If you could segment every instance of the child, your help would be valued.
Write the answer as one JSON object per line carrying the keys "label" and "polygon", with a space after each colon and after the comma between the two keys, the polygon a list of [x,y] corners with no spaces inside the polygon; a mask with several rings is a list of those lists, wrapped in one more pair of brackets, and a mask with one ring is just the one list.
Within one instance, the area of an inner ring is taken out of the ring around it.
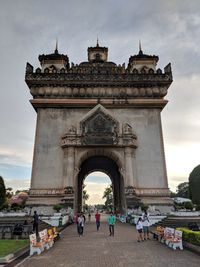
{"label": "child", "polygon": [[143,218],[139,217],[138,222],[136,224],[136,229],[138,232],[139,233],[138,238],[138,242],[143,241],[143,235],[142,237],[143,230],[142,219]]}

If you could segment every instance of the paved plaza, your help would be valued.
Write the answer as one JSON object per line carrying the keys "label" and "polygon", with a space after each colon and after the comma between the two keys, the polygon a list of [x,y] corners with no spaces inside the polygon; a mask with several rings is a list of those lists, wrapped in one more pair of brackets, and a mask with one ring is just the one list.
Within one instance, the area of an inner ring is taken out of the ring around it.
{"label": "paved plaza", "polygon": [[134,226],[132,226],[118,222],[115,227],[115,236],[110,238],[108,228],[105,215],[101,224],[100,231],[96,233],[94,218],[92,218],[91,222],[87,222],[85,228],[84,236],[78,237],[75,224],[68,227],[62,232],[60,240],[48,251],[43,252],[40,256],[35,255],[26,259],[20,264],[17,266],[24,267],[60,267],[58,266],[67,267],[128,267],[139,266],[144,267],[148,266],[157,267],[182,267],[186,266],[195,267],[200,267],[200,256],[186,250],[182,251],[178,250],[174,251],[166,246],[154,240],[150,240],[139,243],[137,241],[137,233]]}

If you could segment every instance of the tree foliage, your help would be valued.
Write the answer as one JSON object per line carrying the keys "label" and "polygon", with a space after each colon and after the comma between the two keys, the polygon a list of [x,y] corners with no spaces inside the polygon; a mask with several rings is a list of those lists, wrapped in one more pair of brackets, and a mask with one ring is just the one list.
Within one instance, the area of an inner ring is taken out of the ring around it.
{"label": "tree foliage", "polygon": [[177,187],[176,194],[177,197],[188,198],[189,198],[189,183],[187,182],[182,182],[184,183],[180,183]]}
{"label": "tree foliage", "polygon": [[105,197],[106,199],[109,198],[109,197],[112,193],[112,186],[111,185],[106,188],[105,189],[103,194],[103,198],[102,196],[103,200]]}
{"label": "tree foliage", "polygon": [[106,198],[105,199],[105,205],[107,209],[112,208],[113,200],[113,192],[112,185],[108,186],[106,189],[105,187],[105,191],[104,191],[102,199]]}
{"label": "tree foliage", "polygon": [[84,183],[83,185],[83,192],[82,197],[84,201],[88,200],[89,198],[89,193],[88,195],[87,190],[84,189],[86,185]]}
{"label": "tree foliage", "polygon": [[198,166],[194,168],[192,172],[190,173],[189,180],[189,190],[190,196],[193,202],[193,203],[198,204],[200,204],[200,165],[198,165]]}
{"label": "tree foliage", "polygon": [[3,177],[0,176],[0,210],[2,208],[6,200],[6,190],[4,182]]}
{"label": "tree foliage", "polygon": [[13,190],[13,188],[9,187],[7,188],[6,189],[6,197],[9,199],[14,195]]}

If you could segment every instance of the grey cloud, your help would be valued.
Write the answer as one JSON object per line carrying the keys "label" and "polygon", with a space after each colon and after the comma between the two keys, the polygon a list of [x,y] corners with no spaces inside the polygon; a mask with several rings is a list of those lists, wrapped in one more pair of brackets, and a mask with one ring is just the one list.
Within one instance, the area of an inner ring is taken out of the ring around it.
{"label": "grey cloud", "polygon": [[87,56],[87,47],[95,44],[98,33],[101,45],[109,47],[109,59],[118,63],[128,62],[129,56],[138,53],[138,40],[142,40],[142,47],[145,53],[156,54],[160,57],[159,67],[163,68],[168,62],[172,62],[174,81],[167,96],[169,103],[163,111],[164,138],[170,144],[178,142],[198,142],[199,125],[198,121],[200,92],[198,79],[194,82],[192,75],[199,76],[200,53],[199,49],[200,37],[200,2],[196,0],[173,0],[169,1],[149,0],[134,1],[110,0],[78,0],[74,1],[64,0],[53,1],[31,0],[22,0],[14,1],[8,0],[1,2],[0,19],[1,42],[0,47],[1,60],[0,69],[0,89],[1,93],[0,104],[1,137],[0,145],[12,149],[17,153],[20,149],[29,150],[32,155],[36,120],[36,114],[28,101],[31,97],[24,81],[25,64],[27,60],[36,67],[39,63],[37,58],[39,54],[52,52],[55,46],[55,39],[59,39],[59,51],[67,53],[71,61],[75,63],[86,60]]}

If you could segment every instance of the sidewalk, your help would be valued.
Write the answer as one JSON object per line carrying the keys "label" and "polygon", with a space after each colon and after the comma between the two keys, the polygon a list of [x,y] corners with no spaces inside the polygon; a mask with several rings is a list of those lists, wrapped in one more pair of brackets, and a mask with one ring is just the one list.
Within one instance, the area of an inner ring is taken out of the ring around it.
{"label": "sidewalk", "polygon": [[170,249],[166,246],[154,240],[150,240],[139,243],[137,241],[137,233],[134,226],[127,224],[118,223],[115,227],[115,236],[110,238],[107,224],[105,221],[101,223],[100,231],[96,233],[96,226],[94,221],[86,223],[84,236],[80,237],[77,234],[76,229],[76,225],[72,225],[68,227],[62,232],[60,240],[48,251],[43,252],[40,256],[36,255],[28,258],[18,266],[23,267],[73,267],[128,267],[139,266],[144,267],[148,266],[157,267],[186,267],[184,266],[196,267],[200,267],[200,257],[193,253],[185,250],[183,251],[178,250],[174,251]]}

